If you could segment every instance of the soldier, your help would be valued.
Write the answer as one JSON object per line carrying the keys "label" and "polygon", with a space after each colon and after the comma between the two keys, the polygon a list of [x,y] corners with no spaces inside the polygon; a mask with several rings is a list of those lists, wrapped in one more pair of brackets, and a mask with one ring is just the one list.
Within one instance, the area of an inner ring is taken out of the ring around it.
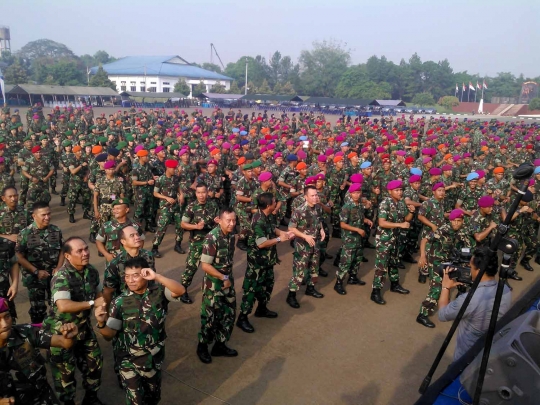
{"label": "soldier", "polygon": [[[197,354],[202,363],[208,364],[212,362],[212,356],[219,357],[236,357],[239,352],[226,346],[226,342],[230,340],[231,333],[234,325],[236,309],[236,296],[234,287],[233,268],[233,258],[235,249],[233,232],[236,225],[236,214],[231,208],[227,207],[219,211],[218,225],[206,235],[203,245],[201,259],[202,269],[205,273],[202,285],[201,330],[198,336],[199,341],[197,349]],[[211,353],[208,352],[208,345],[215,341]]]}
{"label": "soldier", "polygon": [[17,295],[19,283],[19,264],[16,257],[15,248],[17,240],[17,236],[28,224],[28,212],[24,207],[18,204],[18,194],[16,188],[8,186],[2,190],[2,201],[4,205],[0,207],[0,297],[6,297],[12,319],[16,319],[17,315],[14,300],[15,296]]}
{"label": "soldier", "polygon": [[378,215],[378,225],[376,237],[376,246],[375,273],[372,287],[371,300],[378,304],[383,305],[387,302],[382,299],[381,292],[388,272],[391,283],[390,291],[402,294],[408,294],[410,291],[402,287],[399,282],[399,271],[397,266],[399,259],[398,255],[399,233],[400,229],[409,229],[410,225],[415,209],[413,205],[408,206],[402,200],[403,194],[402,181],[398,180],[391,180],[386,187],[390,196],[384,198],[380,203]]}
{"label": "soldier", "polygon": [[142,224],[142,220],[146,220],[146,226],[145,230],[154,234],[155,230],[150,223],[152,223],[153,213],[151,212],[153,196],[152,190],[155,180],[148,164],[148,151],[141,149],[136,154],[139,158],[139,165],[134,166],[131,177],[132,181],[134,195],[135,205],[134,220]]}
{"label": "soldier", "polygon": [[[17,157],[17,164],[21,169],[29,160],[33,155],[31,151],[32,149],[32,140],[29,135],[28,137],[24,138],[24,147],[18,152]],[[27,195],[30,180],[26,176],[22,175],[20,177],[20,200],[22,205],[26,205]]]}
{"label": "soldier", "polygon": [[15,182],[12,174],[7,170],[5,158],[1,156],[0,157],[0,190],[2,190],[6,187],[10,186],[13,187],[15,186]]}
{"label": "soldier", "polygon": [[462,209],[467,216],[470,217],[472,216],[476,207],[478,199],[483,195],[483,191],[477,187],[479,177],[478,173],[474,172],[470,173],[466,176],[467,185],[464,189],[460,191],[455,207],[457,209]]}
{"label": "soldier", "polygon": [[236,189],[236,203],[235,210],[239,223],[240,231],[238,239],[237,246],[240,250],[247,251],[247,238],[250,231],[251,211],[253,200],[252,201],[253,194],[257,188],[257,182],[253,178],[253,171],[252,164],[245,164],[243,167],[243,177],[238,182]]}
{"label": "soldier", "polygon": [[292,308],[299,308],[300,306],[296,298],[296,294],[303,280],[309,276],[308,286],[305,294],[317,298],[322,298],[325,296],[314,288],[318,280],[318,273],[320,262],[320,250],[318,246],[320,241],[325,239],[325,233],[321,222],[322,214],[321,210],[318,206],[319,199],[316,187],[309,185],[304,188],[304,193],[305,203],[293,211],[288,227],[291,232],[295,234],[295,251],[293,255],[293,274],[289,284],[289,292],[286,301]]}
{"label": "soldier", "polygon": [[74,216],[76,204],[79,197],[81,197],[84,214],[83,215],[83,219],[92,219],[90,215],[91,203],[91,197],[90,190],[87,185],[88,178],[89,174],[88,163],[82,155],[82,148],[78,145],[73,148],[74,156],[69,161],[69,169],[71,174],[68,195],[69,201],[67,211],[69,215],[69,222],[74,224],[75,220]]}
{"label": "soldier", "polygon": [[[2,363],[0,367],[0,404],[50,405],[55,405],[59,403],[47,380],[45,362],[38,349],[49,349],[53,347],[68,349],[74,345],[74,339],[78,333],[78,327],[72,323],[67,323],[60,326],[59,331],[62,335],[53,335],[46,332],[38,326],[29,324],[14,325],[14,321],[9,310],[7,300],[0,297],[0,352],[2,356]],[[12,379],[15,374],[17,379]]]}
{"label": "soldier", "polygon": [[103,359],[100,348],[90,321],[91,310],[94,305],[101,306],[104,302],[100,289],[99,272],[89,263],[90,255],[88,246],[85,241],[78,237],[70,237],[62,247],[62,253],[65,258],[65,263],[54,275],[51,282],[51,291],[54,304],[51,312],[44,323],[45,331],[57,335],[61,333],[62,324],[70,322],[78,326],[76,342],[71,349],[55,348],[50,348],[50,364],[56,392],[65,405],[74,405],[76,389],[75,370],[77,366],[82,374],[85,395],[81,405],[103,405],[96,395],[100,387]]}
{"label": "soldier", "polygon": [[165,328],[165,321],[168,310],[168,303],[172,301],[178,301],[178,297],[184,293],[185,289],[181,284],[171,279],[155,273],[141,256],[126,261],[124,279],[128,289],[114,300],[108,314],[106,305],[96,307],[95,314],[98,331],[107,341],[117,337],[118,344],[115,350],[116,360],[119,364],[119,370],[123,388],[126,394],[126,403],[133,404],[148,405],[159,404],[161,397],[161,372],[165,352],[164,348],[166,335]]}
{"label": "soldier", "polygon": [[60,206],[65,206],[65,199],[68,193],[71,173],[69,169],[69,162],[72,156],[71,150],[72,148],[72,142],[68,140],[64,140],[62,143],[63,149],[64,147],[64,152],[60,155],[59,162],[60,169],[62,170],[62,188],[60,194],[61,199]]}
{"label": "soldier", "polygon": [[162,241],[169,223],[174,222],[176,239],[175,244],[174,251],[178,253],[185,254],[181,247],[181,243],[183,232],[181,225],[181,218],[180,207],[183,203],[183,196],[180,190],[179,177],[175,175],[178,165],[178,160],[169,159],[165,163],[165,173],[158,178],[154,185],[153,195],[159,202],[159,208],[157,220],[157,227],[153,243],[152,252],[155,257],[160,258],[162,257],[158,249]]}
{"label": "soldier", "polygon": [[334,289],[338,294],[342,295],[346,294],[343,284],[345,276],[349,273],[348,284],[357,285],[365,285],[366,283],[357,276],[359,268],[363,258],[363,243],[362,239],[367,235],[363,228],[366,223],[370,227],[373,225],[371,220],[364,217],[364,208],[361,202],[362,186],[358,183],[353,183],[349,188],[348,192],[351,198],[342,206],[340,214],[340,221],[342,241],[341,256],[339,265],[339,269],[336,273],[336,281]]}
{"label": "soldier", "polygon": [[216,225],[216,221],[218,217],[219,210],[215,201],[208,198],[208,193],[207,186],[203,183],[199,183],[196,187],[195,192],[196,200],[190,203],[187,207],[182,217],[181,227],[190,232],[189,251],[186,263],[186,268],[181,278],[186,291],[181,297],[181,301],[187,304],[191,304],[193,302],[189,296],[187,290],[190,285],[199,265],[205,237]]}
{"label": "soldier", "polygon": [[247,268],[243,284],[243,293],[239,316],[236,325],[245,332],[251,333],[255,331],[247,317],[252,311],[255,300],[259,301],[254,317],[275,318],[279,315],[268,309],[267,305],[270,300],[274,285],[274,265],[279,262],[277,252],[276,245],[293,237],[292,232],[285,232],[275,227],[271,217],[276,208],[276,200],[273,194],[268,191],[257,196],[257,203],[258,211],[252,216],[251,230],[248,241],[247,262]]}
{"label": "soldier", "polygon": [[420,250],[419,267],[427,268],[429,276],[429,292],[425,299],[422,303],[416,321],[422,325],[429,328],[433,328],[436,326],[429,318],[435,311],[441,292],[442,274],[435,270],[443,263],[447,262],[451,259],[455,250],[465,247],[473,249],[474,244],[468,230],[464,228],[464,214],[462,210],[454,209],[449,215],[449,222],[445,222],[434,230],[426,232],[420,243]]}
{"label": "soldier", "polygon": [[16,250],[18,262],[23,268],[22,273],[23,285],[27,287],[30,304],[29,312],[32,323],[41,323],[45,317],[47,308],[46,301],[51,301],[50,277],[63,265],[64,257],[61,253],[61,248],[63,243],[62,232],[57,226],[50,224],[51,211],[47,203],[39,201],[32,206],[32,214],[33,222],[28,226],[20,231],[17,237]]}
{"label": "soldier", "polygon": [[[115,167],[116,165],[114,161],[108,161],[104,163],[105,176],[100,178],[96,181],[93,193],[94,219],[98,221],[100,227],[111,219],[112,213],[112,205],[116,200],[125,196],[125,191],[123,183],[115,174]],[[93,234],[93,238],[97,237]]]}
{"label": "soldier", "polygon": [[21,169],[22,171],[22,175],[29,180],[27,199],[27,207],[32,207],[33,204],[38,201],[42,201],[48,203],[51,199],[48,189],[48,181],[54,170],[52,169],[47,161],[41,157],[41,146],[36,146],[32,148],[32,157],[25,161]]}

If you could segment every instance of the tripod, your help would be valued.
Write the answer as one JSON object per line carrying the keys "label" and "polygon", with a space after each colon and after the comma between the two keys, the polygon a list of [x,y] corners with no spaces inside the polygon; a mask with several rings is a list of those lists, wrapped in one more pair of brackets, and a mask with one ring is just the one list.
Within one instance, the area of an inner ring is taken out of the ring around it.
{"label": "tripod", "polygon": [[[511,255],[517,248],[517,244],[512,240],[505,237],[508,231],[511,220],[528,188],[528,180],[534,172],[534,166],[529,163],[524,163],[515,170],[512,177],[517,181],[523,182],[521,187],[509,210],[503,223],[499,225],[497,232],[490,245],[488,251],[490,257],[496,255],[497,250],[503,251],[503,262],[500,269],[498,285],[493,308],[488,329],[486,333],[484,351],[478,377],[473,403],[473,405],[479,405],[486,371],[498,316],[499,310],[504,288],[507,278],[514,271],[509,268]],[[469,292],[440,349],[428,373],[424,379],[419,389],[420,394],[425,393],[438,366],[483,276],[485,272],[489,258],[480,265],[479,273],[473,283]]]}

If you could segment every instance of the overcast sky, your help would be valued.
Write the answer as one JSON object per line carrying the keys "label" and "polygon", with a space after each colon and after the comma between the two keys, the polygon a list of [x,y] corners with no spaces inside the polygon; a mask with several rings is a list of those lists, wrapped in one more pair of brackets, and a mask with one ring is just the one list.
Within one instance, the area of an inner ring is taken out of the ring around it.
{"label": "overcast sky", "polygon": [[254,56],[260,54],[268,58],[276,50],[296,61],[302,49],[310,49],[313,41],[331,39],[345,42],[352,51],[353,64],[365,62],[372,55],[384,56],[397,63],[417,52],[423,61],[448,59],[454,70],[490,75],[505,71],[532,77],[540,76],[540,31],[537,24],[540,19],[540,1],[536,0],[366,0],[272,0],[130,0],[52,0],[0,0],[0,24],[11,27],[12,49],[16,51],[30,41],[46,38],[65,44],[78,55],[92,54],[101,49],[116,57],[132,55],[179,55],[189,61],[201,63],[210,61],[210,43],[214,44],[225,65],[244,55]]}

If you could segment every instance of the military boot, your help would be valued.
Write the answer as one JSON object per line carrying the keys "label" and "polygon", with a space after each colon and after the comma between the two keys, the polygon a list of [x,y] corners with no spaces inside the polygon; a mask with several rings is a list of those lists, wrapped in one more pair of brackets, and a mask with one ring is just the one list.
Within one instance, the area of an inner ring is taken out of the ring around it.
{"label": "military boot", "polygon": [[247,333],[252,333],[256,330],[254,328],[249,321],[247,315],[241,313],[238,317],[236,324],[240,329]]}
{"label": "military boot", "polygon": [[189,296],[186,287],[186,292],[182,295],[181,295],[180,299],[183,303],[188,304],[192,304],[193,302]]}
{"label": "military boot", "polygon": [[400,285],[399,281],[392,281],[391,284],[390,291],[395,292],[401,294],[408,294],[411,292]]}
{"label": "military boot", "polygon": [[424,284],[427,282],[427,276],[423,274],[419,274],[418,281],[419,283]]}
{"label": "military boot", "polygon": [[153,255],[153,256],[157,258],[161,258],[162,256],[159,251],[158,248],[158,246],[154,245],[153,246],[151,252]]}
{"label": "military boot", "polygon": [[75,223],[75,221],[74,214],[69,214],[69,223]]}
{"label": "military boot", "polygon": [[238,352],[235,350],[226,346],[225,342],[216,342],[213,347],[211,352],[211,356],[220,357],[234,357],[238,356]]}
{"label": "military boot", "polygon": [[345,295],[347,294],[343,286],[343,281],[339,279],[337,279],[335,285],[334,284],[334,289],[337,293],[341,295]]}
{"label": "military boot", "polygon": [[277,318],[278,314],[275,312],[268,309],[265,303],[259,301],[257,308],[254,315],[256,317],[272,318]]}
{"label": "military boot", "polygon": [[348,279],[348,284],[357,285],[364,285],[367,283],[356,276],[358,275],[355,275],[351,274]]}
{"label": "military boot", "polygon": [[156,231],[157,230],[153,227],[152,226],[147,220],[146,223],[145,232],[155,233]]}
{"label": "military boot", "polygon": [[93,216],[88,212],[84,212],[83,217],[83,219],[92,220],[93,218]]}
{"label": "military boot", "polygon": [[414,264],[418,262],[412,257],[412,256],[409,252],[405,252],[402,259],[403,262]]}
{"label": "military boot", "polygon": [[296,308],[300,308],[300,306],[296,298],[296,292],[294,291],[289,291],[288,295],[286,299],[287,304],[288,304],[293,308],[298,309]]}
{"label": "military boot", "polygon": [[386,303],[383,298],[382,298],[380,289],[376,288],[373,288],[372,291],[370,299],[374,302],[380,305],[382,305],[386,304]]}
{"label": "military boot", "polygon": [[241,250],[243,251],[247,251],[247,245],[245,239],[243,239],[239,238],[237,242],[237,243],[236,247]]}
{"label": "military boot", "polygon": [[60,206],[64,206],[66,205],[65,201],[65,197],[61,197]]}
{"label": "military boot", "polygon": [[325,295],[317,291],[313,285],[309,285],[306,290],[305,295],[311,296],[315,298],[323,298],[324,296]]}
{"label": "military boot", "polygon": [[328,277],[328,272],[327,272],[320,267],[319,268],[318,272],[319,276],[324,277]]}
{"label": "military boot", "polygon": [[182,249],[181,244],[181,242],[177,241],[175,244],[174,251],[180,254],[185,254],[186,252]]}
{"label": "military boot", "polygon": [[212,359],[210,354],[208,350],[208,345],[205,343],[198,343],[197,350],[197,354],[202,363],[208,364],[212,362]]}
{"label": "military boot", "polygon": [[89,241],[92,243],[95,243],[96,241],[96,234],[94,233],[90,233],[89,237]]}
{"label": "military boot", "polygon": [[523,259],[520,261],[520,265],[526,269],[528,271],[534,271],[533,267],[530,265],[529,260]]}
{"label": "military boot", "polygon": [[428,328],[435,328],[435,324],[426,316],[421,314],[419,314],[416,319],[416,322]]}
{"label": "military boot", "polygon": [[103,405],[103,402],[100,401],[97,395],[97,391],[93,391],[87,390],[84,397],[82,402],[81,405]]}

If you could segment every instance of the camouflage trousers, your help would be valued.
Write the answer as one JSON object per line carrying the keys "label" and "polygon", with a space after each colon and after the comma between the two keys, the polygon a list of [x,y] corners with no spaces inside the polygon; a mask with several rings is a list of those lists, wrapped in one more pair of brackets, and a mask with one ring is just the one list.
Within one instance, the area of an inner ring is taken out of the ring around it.
{"label": "camouflage trousers", "polygon": [[537,251],[539,247],[538,238],[538,229],[537,225],[539,224],[536,220],[534,224],[527,224],[525,231],[523,233],[523,241],[525,246],[523,260],[529,261],[535,256]]}
{"label": "camouflage trousers", "polygon": [[336,197],[331,199],[334,205],[332,206],[331,211],[331,220],[333,232],[339,231],[340,232],[341,231],[340,222],[341,203],[339,199],[339,197]]}
{"label": "camouflage trousers", "polygon": [[94,332],[90,326],[86,326],[86,338],[82,340],[78,340],[70,350],[50,347],[50,365],[56,393],[61,401],[75,400],[76,387],[75,368],[77,367],[82,374],[84,391],[98,391],[100,387],[103,362],[103,357]]}
{"label": "camouflage trousers", "polygon": [[239,227],[240,228],[239,239],[246,239],[251,228],[251,214],[242,208],[237,206],[234,210],[237,216]]}
{"label": "camouflage trousers", "polygon": [[126,399],[126,404],[147,405],[154,405],[159,403],[161,398],[161,388],[162,374],[161,369],[164,358],[165,349],[161,348],[159,352],[154,355],[148,355],[141,366],[141,358],[137,357],[126,357],[119,360],[119,374],[125,391]]}
{"label": "camouflage trousers", "polygon": [[75,214],[75,210],[77,201],[80,196],[82,200],[82,205],[84,213],[89,213],[91,208],[91,194],[87,184],[82,181],[75,181],[72,177],[67,196],[69,200],[67,210],[68,214]]}
{"label": "camouflage trousers", "polygon": [[363,247],[362,240],[359,236],[358,238],[346,238],[343,242],[340,252],[339,270],[336,271],[337,280],[343,280],[347,274],[353,275],[357,275],[360,266],[362,262],[363,254]]}
{"label": "camouflage trousers", "polygon": [[24,269],[22,271],[22,276],[23,286],[27,287],[30,305],[29,314],[31,319],[31,323],[41,323],[47,314],[47,303],[51,304],[50,277],[45,280],[39,280],[36,275]]}
{"label": "camouflage trousers", "polygon": [[247,264],[247,268],[243,284],[243,292],[242,301],[240,307],[241,314],[249,315],[252,311],[255,300],[266,305],[270,300],[274,285],[274,270],[273,266],[262,266],[251,261],[248,254]]}
{"label": "camouflage trousers", "polygon": [[389,273],[389,277],[391,282],[399,281],[399,273],[397,265],[399,259],[398,254],[398,239],[394,237],[387,241],[381,241],[378,235],[376,239],[375,272],[372,288],[381,289],[383,288],[387,273]]}
{"label": "camouflage trousers", "polygon": [[56,405],[60,404],[53,390],[50,385],[46,381],[39,387],[27,385],[29,386],[19,387],[17,388],[15,394],[15,404],[36,405]]}
{"label": "camouflage trousers", "polygon": [[[362,238],[364,245],[369,239],[372,231],[372,227],[368,224],[364,222],[362,228],[365,232],[366,236]],[[366,209],[364,213],[365,218],[370,220],[374,223],[374,227],[376,222],[374,219],[375,210],[372,208],[368,209]]]}
{"label": "camouflage trousers", "polygon": [[325,239],[320,241],[319,245],[320,253],[320,264],[324,263],[324,262],[326,258],[326,253],[328,245],[330,238],[330,233],[328,225],[323,217],[322,224],[322,226],[325,233]]}
{"label": "camouflage trousers", "polygon": [[29,179],[22,175],[20,176],[20,181],[19,200],[19,204],[24,205],[26,204],[27,199],[27,195],[29,187]]}
{"label": "camouflage trousers", "polygon": [[51,199],[51,196],[45,184],[41,181],[36,184],[32,183],[29,184],[28,189],[26,196],[26,200],[27,208],[31,209],[33,204],[38,201],[43,201],[49,203]]}
{"label": "camouflage trousers", "polygon": [[186,261],[186,268],[181,277],[181,282],[183,286],[187,289],[191,284],[194,276],[199,267],[203,244],[204,240],[198,241],[190,241],[188,255]]}
{"label": "camouflage trousers", "polygon": [[231,276],[231,287],[227,289],[222,288],[222,281],[207,274],[204,275],[202,290],[203,293],[201,311],[201,330],[198,335],[200,343],[210,344],[215,341],[226,343],[230,338],[234,325],[236,314],[236,296],[234,286],[234,281]]}
{"label": "camouflage trousers", "polygon": [[184,231],[181,227],[181,220],[182,216],[178,204],[173,205],[175,206],[166,206],[160,209],[157,214],[157,221],[156,219],[157,226],[155,236],[153,242],[153,246],[159,246],[164,238],[168,226],[173,220],[175,227],[175,232],[176,236],[175,239],[177,242],[182,240],[183,233]]}
{"label": "camouflage trousers", "polygon": [[289,291],[295,291],[299,290],[301,284],[304,279],[308,277],[307,282],[309,286],[314,286],[318,280],[318,271],[320,263],[320,252],[319,243],[316,241],[315,247],[312,247],[302,239],[295,239],[295,250],[293,254],[293,273],[289,285]]}
{"label": "camouflage trousers", "polygon": [[102,226],[113,218],[112,212],[112,208],[113,208],[112,204],[99,204],[98,211],[98,212],[100,216],[98,220],[94,220],[91,222],[97,222],[97,228],[96,232]]}
{"label": "camouflage trousers", "polygon": [[134,192],[134,220],[142,224],[142,220],[146,220],[147,222],[151,222],[155,216],[153,209],[153,197],[152,193],[146,190],[139,190],[142,186],[136,186]]}
{"label": "camouflage trousers", "polygon": [[7,302],[10,314],[14,321],[15,320],[16,320],[18,316],[17,315],[15,303],[13,300],[8,300],[7,295],[10,286],[8,280],[6,283],[1,283],[0,286],[0,297],[5,298]]}
{"label": "camouflage trousers", "polygon": [[57,185],[57,168],[55,167],[53,167],[53,173],[49,179],[49,184],[51,191],[55,190]]}
{"label": "camouflage trousers", "polygon": [[440,296],[442,288],[442,278],[434,269],[440,265],[440,262],[435,262],[432,264],[428,263],[427,267],[429,275],[429,291],[426,297],[422,303],[420,310],[420,314],[425,316],[429,316],[433,314],[438,304],[438,300]]}
{"label": "camouflage trousers", "polygon": [[62,174],[62,188],[60,194],[61,197],[67,197],[67,194],[69,190],[69,186],[70,182],[71,174],[68,172],[63,171]]}
{"label": "camouflage trousers", "polygon": [[281,201],[281,205],[276,215],[276,225],[278,226],[280,225],[282,220],[285,218],[287,210],[287,202],[288,201],[285,200]]}
{"label": "camouflage trousers", "polygon": [[529,261],[534,255],[536,251],[537,247],[537,240],[536,235],[532,236],[532,227],[525,227],[522,234],[509,236],[517,240],[518,244],[518,250],[512,256],[512,257],[510,266],[515,269],[523,253],[523,260]]}

